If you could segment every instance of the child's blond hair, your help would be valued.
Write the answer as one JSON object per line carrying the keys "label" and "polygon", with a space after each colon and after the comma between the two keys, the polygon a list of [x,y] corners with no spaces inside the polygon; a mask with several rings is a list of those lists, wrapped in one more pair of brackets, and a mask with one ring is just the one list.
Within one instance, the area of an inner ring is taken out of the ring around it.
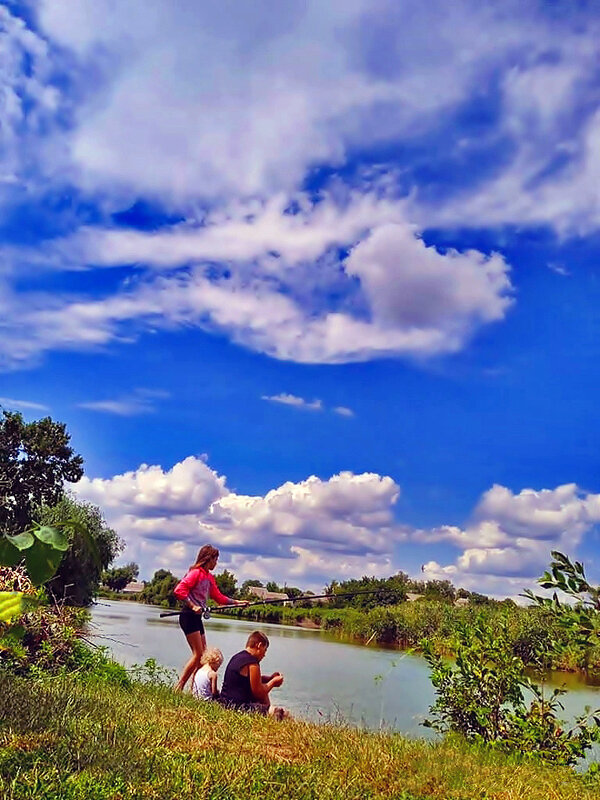
{"label": "child's blond hair", "polygon": [[205,650],[201,658],[201,665],[211,664],[211,666],[218,663],[217,669],[222,665],[223,661],[223,655],[220,649],[212,647]]}

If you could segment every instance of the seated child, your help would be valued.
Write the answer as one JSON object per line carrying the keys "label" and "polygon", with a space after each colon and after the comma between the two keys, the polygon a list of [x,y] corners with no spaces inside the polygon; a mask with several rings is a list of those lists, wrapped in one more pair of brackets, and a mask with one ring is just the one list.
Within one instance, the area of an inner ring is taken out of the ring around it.
{"label": "seated child", "polygon": [[283,677],[280,672],[275,672],[271,675],[261,675],[260,663],[266,654],[269,644],[269,640],[265,634],[259,631],[254,631],[248,638],[245,649],[233,656],[228,663],[219,700],[223,705],[235,709],[273,715],[280,720],[288,713],[282,708],[275,708],[270,705],[269,693],[274,688],[281,686],[283,682]]}
{"label": "seated child", "polygon": [[201,659],[201,668],[197,670],[193,677],[192,686],[192,691],[195,697],[199,699],[206,700],[216,699],[219,695],[217,683],[218,678],[217,672],[223,662],[223,653],[217,648],[209,648],[203,652]]}

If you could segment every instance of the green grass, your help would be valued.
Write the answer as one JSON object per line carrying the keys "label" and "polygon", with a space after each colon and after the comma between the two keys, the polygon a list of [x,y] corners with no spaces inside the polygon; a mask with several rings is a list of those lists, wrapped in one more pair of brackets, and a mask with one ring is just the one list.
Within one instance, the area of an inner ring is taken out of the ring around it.
{"label": "green grass", "polygon": [[5,800],[171,800],[253,800],[323,800],[336,799],[459,800],[476,797],[480,800],[591,800],[599,797],[600,785],[562,768],[543,766],[493,751],[469,747],[459,741],[429,743],[348,728],[317,726],[295,721],[282,723],[226,711],[214,704],[202,704],[166,689],[135,684],[128,688],[63,676],[33,681],[0,673],[0,796]]}

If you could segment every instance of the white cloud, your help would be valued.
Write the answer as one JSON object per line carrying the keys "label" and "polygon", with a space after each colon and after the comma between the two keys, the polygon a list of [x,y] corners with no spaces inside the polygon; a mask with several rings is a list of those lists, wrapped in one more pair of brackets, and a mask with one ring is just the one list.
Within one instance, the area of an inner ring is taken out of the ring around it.
{"label": "white cloud", "polygon": [[[339,363],[393,356],[420,359],[461,351],[482,326],[505,318],[512,296],[508,264],[497,254],[445,252],[426,246],[418,234],[430,225],[551,224],[564,231],[597,226],[600,122],[594,85],[598,22],[585,16],[559,17],[511,2],[495,6],[472,2],[393,3],[387,0],[290,4],[256,2],[251,12],[235,3],[225,9],[207,4],[123,0],[115,14],[112,0],[72,0],[67,11],[48,0],[35,5],[33,29],[3,8],[5,56],[0,66],[6,124],[3,128],[6,186],[26,185],[28,193],[69,190],[98,205],[101,217],[143,198],[171,207],[187,221],[152,233],[89,225],[34,251],[5,247],[6,272],[130,266],[140,271],[140,281],[101,297],[17,293],[0,286],[0,312],[5,310],[0,363],[9,368],[34,360],[47,349],[86,349],[134,339],[144,331],[188,325],[223,334],[241,345],[277,358],[305,363]],[[299,191],[314,166],[337,166],[381,143],[410,144],[422,139],[450,161],[474,146],[495,166],[476,181],[465,167],[464,179],[440,193],[411,185],[410,165],[401,173],[376,163],[344,191],[338,179],[318,198]],[[498,113],[483,132],[445,130],[463,105],[478,102]]]}
{"label": "white cloud", "polygon": [[[296,215],[287,214],[282,201],[255,207],[255,217],[240,223],[240,208],[202,226],[180,228],[173,232],[156,234],[110,231],[87,233],[52,245],[50,259],[60,253],[70,264],[83,252],[91,263],[149,262],[171,271],[151,276],[102,299],[37,296],[14,301],[0,353],[8,365],[26,361],[47,348],[86,349],[136,337],[142,330],[192,325],[226,334],[236,343],[279,359],[308,363],[341,363],[390,356],[422,358],[461,350],[481,325],[503,318],[512,300],[508,266],[500,255],[485,256],[475,251],[443,253],[424,244],[412,227],[402,220],[401,205],[374,195],[363,197],[351,192],[340,200],[329,194],[315,204],[302,194],[295,197],[304,209]],[[214,263],[203,263],[215,242],[227,268],[215,271]],[[343,245],[352,251],[344,263],[330,258],[330,247]],[[193,266],[182,266],[198,247]],[[337,307],[330,309],[330,294],[339,296]]]}
{"label": "white cloud", "polygon": [[[296,187],[312,165],[343,162],[349,148],[416,134],[435,123],[439,112],[457,105],[516,45],[525,46],[543,35],[521,18],[518,25],[508,16],[469,2],[452,5],[407,3],[401,8],[390,2],[273,3],[256,1],[249,11],[237,3],[215,6],[210,4],[155,2],[151,9],[141,0],[123,0],[115,14],[111,0],[72,0],[67,13],[48,0],[39,4],[38,18],[42,31],[54,42],[71,50],[83,64],[93,63],[101,87],[81,103],[69,142],[81,183],[93,189],[131,191],[180,202],[202,196],[232,193],[246,196]],[[495,25],[494,48],[489,48],[489,25]]]}
{"label": "white cloud", "polygon": [[435,542],[445,542],[457,548],[456,561],[444,565],[430,559],[423,566],[421,576],[427,579],[449,579],[458,586],[499,596],[515,596],[535,581],[549,563],[552,548],[574,554],[585,536],[600,519],[600,494],[582,493],[573,483],[539,491],[524,489],[516,494],[498,484],[483,494],[465,528],[443,526],[428,530],[415,529],[399,522],[395,508],[401,489],[391,477],[370,473],[342,472],[326,480],[312,476],[300,482],[287,482],[263,495],[248,496],[229,491],[224,477],[218,475],[203,461],[190,456],[167,472],[158,466],[142,465],[138,470],[106,479],[83,479],[73,487],[79,498],[98,504],[128,545],[123,558],[138,560],[146,576],[167,564],[179,574],[192,562],[196,550],[208,540],[221,549],[221,565],[233,570],[240,580],[259,577],[315,589],[335,578],[352,578],[368,574],[387,576],[405,568],[403,546],[410,552]]}
{"label": "white cloud", "polygon": [[575,484],[567,484],[551,489],[538,490],[525,489],[515,494],[505,487],[496,485],[485,493],[474,510],[470,524],[464,529],[448,525],[434,530],[417,532],[414,537],[421,541],[447,541],[459,548],[461,552],[455,563],[441,567],[436,561],[426,564],[424,570],[426,578],[447,575],[458,585],[490,591],[489,586],[499,587],[504,584],[507,592],[516,583],[530,583],[547,567],[552,549],[574,553],[587,532],[600,521],[600,495],[581,492]]}
{"label": "white cloud", "polygon": [[23,410],[46,411],[50,409],[47,405],[26,400],[22,400],[5,397],[0,397],[0,406]]}
{"label": "white cloud", "polygon": [[333,408],[333,412],[341,416],[350,417],[356,416],[353,410],[347,407],[343,406],[338,406]]}
{"label": "white cloud", "polygon": [[271,396],[263,395],[262,399],[269,402],[292,406],[303,410],[316,411],[322,411],[323,409],[322,401],[319,399],[315,399],[312,401],[308,401],[301,397],[296,396],[292,394],[280,393],[281,394]]}
{"label": "white cloud", "polygon": [[164,565],[162,553],[165,548],[180,571],[193,559],[193,551],[209,540],[222,550],[222,564],[235,564],[240,577],[254,577],[269,564],[273,571],[269,577],[286,576],[315,585],[355,569],[376,569],[379,575],[389,564],[391,547],[406,534],[393,522],[393,508],[400,490],[391,478],[368,473],[360,475],[344,472],[325,481],[313,476],[298,483],[288,482],[262,496],[246,496],[229,492],[224,480],[199,459],[189,457],[166,472],[157,466],[142,465],[138,470],[108,479],[83,479],[73,486],[78,498],[100,505],[110,523],[128,543],[124,559],[140,558],[143,571],[148,574]]}
{"label": "white cloud", "polygon": [[107,479],[83,477],[74,487],[75,492],[84,499],[97,504],[112,516],[115,509],[121,514],[139,514],[141,518],[147,517],[152,518],[167,514],[179,515],[204,514],[214,501],[226,493],[225,480],[207,466],[204,461],[193,456],[189,456],[165,473],[159,466],[142,465],[135,471],[129,472]]}
{"label": "white cloud", "polygon": [[156,405],[156,400],[168,397],[168,393],[161,390],[155,390],[139,389],[132,394],[113,399],[82,402],[78,404],[78,407],[93,411],[112,414],[119,416],[136,416],[142,414],[153,413],[157,410]]}
{"label": "white cloud", "polygon": [[[262,399],[269,402],[291,406],[302,410],[313,411],[324,411],[325,408],[321,399],[316,398],[310,401],[298,396],[287,393],[281,393],[273,396],[263,395]],[[332,412],[338,415],[348,417],[354,417],[354,412],[350,408],[342,406],[332,407]]]}

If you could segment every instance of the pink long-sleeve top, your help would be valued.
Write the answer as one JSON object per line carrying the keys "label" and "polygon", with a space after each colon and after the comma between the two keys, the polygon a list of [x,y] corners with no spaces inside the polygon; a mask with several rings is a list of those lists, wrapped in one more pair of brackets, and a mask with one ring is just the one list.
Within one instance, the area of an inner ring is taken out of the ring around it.
{"label": "pink long-sleeve top", "polygon": [[199,567],[190,569],[183,579],[177,584],[174,590],[175,596],[184,603],[188,600],[197,605],[205,607],[209,597],[215,601],[218,605],[224,605],[233,604],[234,601],[221,593],[212,574],[203,568]]}

